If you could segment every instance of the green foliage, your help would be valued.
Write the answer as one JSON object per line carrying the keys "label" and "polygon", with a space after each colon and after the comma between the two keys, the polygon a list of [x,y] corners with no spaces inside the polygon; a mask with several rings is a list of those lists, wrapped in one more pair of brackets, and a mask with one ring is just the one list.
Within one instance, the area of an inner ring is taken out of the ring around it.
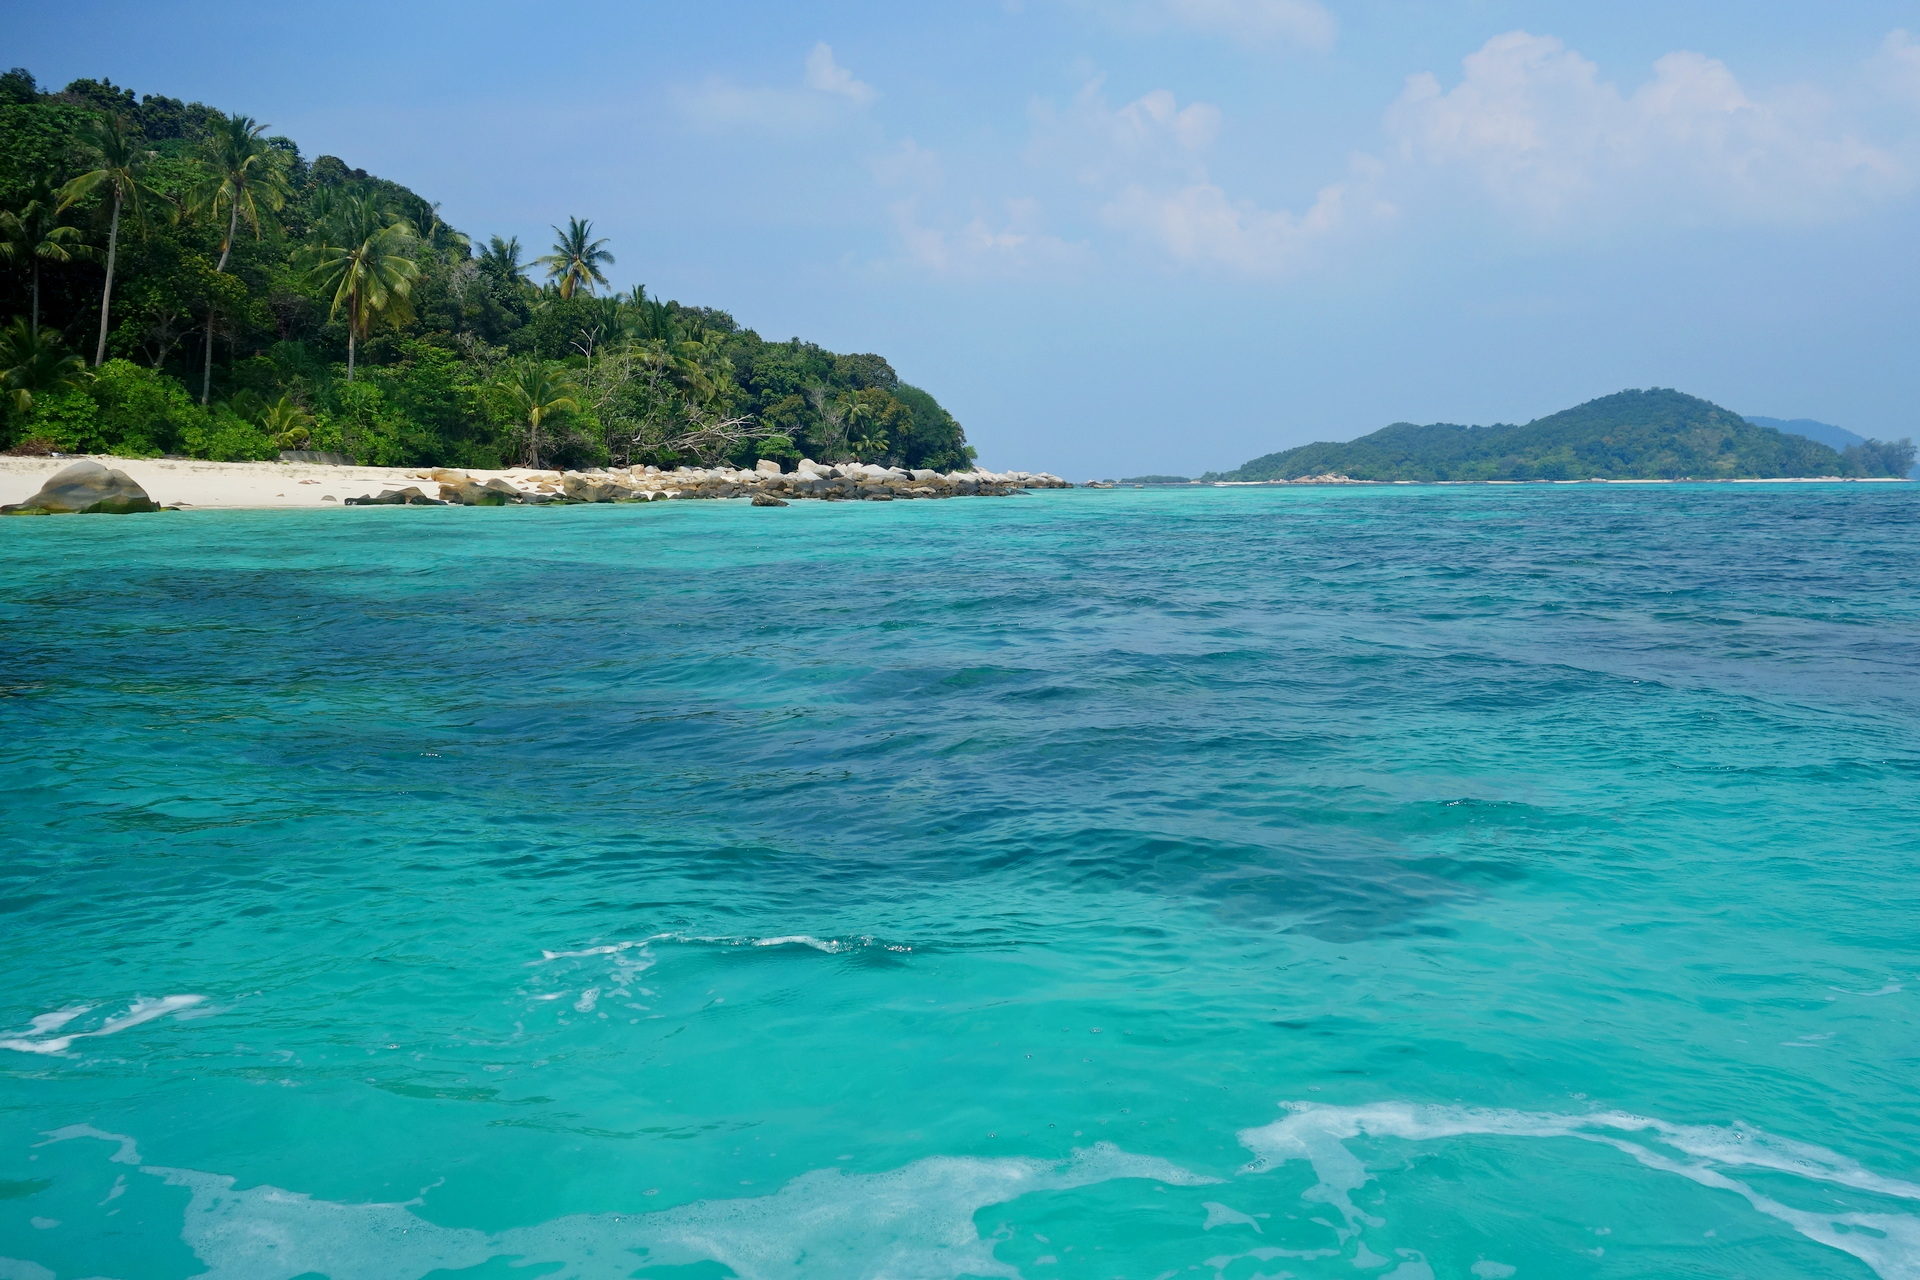
{"label": "green foliage", "polygon": [[70,387],[37,395],[23,418],[18,435],[23,439],[39,439],[50,441],[56,450],[67,453],[107,453],[97,426],[98,409],[95,401],[84,389]]}
{"label": "green foliage", "polygon": [[258,425],[247,421],[227,406],[218,406],[188,426],[183,435],[184,449],[192,456],[220,461],[270,460],[278,455],[278,447]]}
{"label": "green foliage", "polygon": [[95,428],[98,442],[92,451],[130,456],[150,456],[182,450],[189,432],[204,426],[205,413],[193,404],[183,385],[166,374],[117,358],[97,368],[87,389],[96,406]]}
{"label": "green foliage", "polygon": [[[958,421],[874,353],[839,355],[798,339],[769,343],[725,311],[650,297],[642,285],[614,293],[606,273],[616,260],[583,217],[556,226],[553,252],[539,259],[549,283],[534,285],[519,241],[491,236],[478,248],[419,194],[327,155],[308,160],[253,119],[91,80],[50,95],[19,69],[0,77],[0,216],[37,217],[60,189],[72,214],[47,254],[45,233],[0,256],[0,321],[19,316],[30,331],[35,267],[40,277],[43,351],[0,366],[9,394],[0,439],[20,440],[34,413],[68,446],[131,454],[180,453],[222,458],[261,457],[300,441],[372,464],[494,467],[528,458],[536,433],[541,462],[561,466],[863,459],[913,466],[963,467],[973,459]],[[524,375],[554,388],[537,423],[502,385]],[[91,383],[71,347],[103,356]],[[111,245],[116,270],[109,290],[104,267]]]}
{"label": "green foliage", "polygon": [[617,261],[605,247],[606,239],[593,240],[591,221],[571,216],[564,231],[556,225],[553,229],[556,239],[551,252],[538,261],[548,268],[548,275],[562,298],[572,299],[579,289],[591,294],[596,284],[603,286],[608,282],[601,268]]}
{"label": "green foliage", "polygon": [[1623,391],[1520,426],[1393,425],[1348,443],[1317,443],[1266,455],[1230,472],[1210,475],[1209,479],[1244,480],[1292,479],[1334,472],[1361,480],[1446,480],[1707,479],[1904,474],[1889,467],[1894,454],[1840,454],[1817,442],[1756,425],[1710,402],[1667,389]]}
{"label": "green foliage", "polygon": [[412,464],[420,459],[409,456],[408,438],[412,425],[389,400],[380,385],[368,381],[342,382],[332,386],[329,404],[317,415],[311,434],[314,448],[347,453],[363,466],[395,466]]}
{"label": "green foliage", "polygon": [[800,451],[789,436],[777,432],[761,438],[757,444],[757,452],[761,458],[785,462],[798,462],[801,457]]}
{"label": "green foliage", "polygon": [[1866,440],[1843,450],[1841,455],[1848,468],[1846,474],[1873,476],[1905,476],[1911,474],[1915,464],[1916,448],[1910,438],[1897,441]]}
{"label": "green foliage", "polygon": [[376,323],[401,326],[415,319],[410,293],[421,272],[416,259],[417,236],[413,226],[400,215],[368,198],[350,195],[335,203],[317,229],[321,239],[303,252],[308,281],[329,299],[329,319],[343,317],[349,332],[347,379],[353,379],[356,343],[366,338]]}
{"label": "green foliage", "polygon": [[25,318],[15,320],[0,331],[0,390],[6,393],[6,404],[16,418],[31,414],[36,397],[82,385],[88,378],[84,362],[68,350],[59,333],[51,330],[36,331]]}

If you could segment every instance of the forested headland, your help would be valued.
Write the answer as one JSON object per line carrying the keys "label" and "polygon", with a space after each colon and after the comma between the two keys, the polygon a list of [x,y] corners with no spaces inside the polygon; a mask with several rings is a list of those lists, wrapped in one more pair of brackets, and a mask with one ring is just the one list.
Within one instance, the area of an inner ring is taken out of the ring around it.
{"label": "forested headland", "polygon": [[[469,235],[444,223],[429,199],[332,156],[304,157],[295,142],[246,116],[86,79],[49,93],[18,67],[0,78],[0,449],[265,460],[288,448],[344,452],[364,464],[476,467],[789,463],[802,457],[954,470],[974,459],[959,423],[927,392],[903,383],[881,355],[834,353],[799,339],[770,343],[723,311],[609,287],[615,251],[586,218],[557,213],[550,247]],[[618,245],[620,253],[657,257],[661,250]]]}
{"label": "forested headland", "polygon": [[1622,391],[1522,425],[1475,426],[1398,423],[1349,442],[1309,444],[1259,457],[1230,472],[1208,474],[1207,480],[1266,481],[1335,474],[1358,480],[1425,481],[1786,478],[1823,476],[1903,477],[1915,461],[1912,442],[1865,441],[1838,451],[1812,439],[1753,423],[1714,403],[1667,388]]}

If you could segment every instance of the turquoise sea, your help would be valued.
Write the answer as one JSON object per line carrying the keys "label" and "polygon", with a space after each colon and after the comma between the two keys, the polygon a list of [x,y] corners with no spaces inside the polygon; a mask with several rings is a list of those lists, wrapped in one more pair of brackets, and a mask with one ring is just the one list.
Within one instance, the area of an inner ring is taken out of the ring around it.
{"label": "turquoise sea", "polygon": [[0,521],[0,1280],[931,1277],[1900,1278],[1920,1273],[1920,493],[1904,485],[1070,491],[994,501],[229,513]]}

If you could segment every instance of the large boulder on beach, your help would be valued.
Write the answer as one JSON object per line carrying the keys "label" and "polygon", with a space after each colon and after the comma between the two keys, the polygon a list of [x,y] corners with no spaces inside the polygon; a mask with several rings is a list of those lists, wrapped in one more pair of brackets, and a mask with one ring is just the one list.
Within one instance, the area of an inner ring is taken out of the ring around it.
{"label": "large boulder on beach", "polygon": [[518,496],[510,485],[503,485],[505,492],[493,487],[494,482],[484,485],[461,473],[449,473],[435,472],[436,476],[447,476],[440,479],[438,493],[441,500],[451,505],[485,506],[501,506],[517,501]]}
{"label": "large boulder on beach", "polygon": [[595,503],[609,503],[629,498],[634,495],[632,490],[608,478],[570,472],[561,477],[560,488],[565,498],[574,502]]}
{"label": "large boulder on beach", "polygon": [[428,496],[416,486],[398,490],[390,489],[382,491],[379,495],[367,495],[346,498],[344,505],[360,506],[371,505],[449,505],[443,501]]}
{"label": "large boulder on beach", "polygon": [[0,507],[0,514],[127,514],[161,510],[142,487],[123,472],[90,460],[83,460],[74,463],[51,476],[35,494],[22,503]]}

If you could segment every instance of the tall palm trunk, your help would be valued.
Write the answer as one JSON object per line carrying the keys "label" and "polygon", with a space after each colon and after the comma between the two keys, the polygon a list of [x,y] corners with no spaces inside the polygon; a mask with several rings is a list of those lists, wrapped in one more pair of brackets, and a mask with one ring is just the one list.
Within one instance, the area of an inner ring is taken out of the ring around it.
{"label": "tall palm trunk", "polygon": [[40,270],[39,259],[36,255],[32,268],[32,296],[30,322],[30,332],[37,338],[40,304]]}
{"label": "tall palm trunk", "polygon": [[98,368],[104,361],[109,323],[110,302],[112,293],[117,253],[117,231],[121,213],[123,193],[116,187],[110,224],[109,249],[100,312],[99,330],[94,365]]}
{"label": "tall palm trunk", "polygon": [[350,382],[354,380],[356,357],[357,336],[360,328],[360,313],[361,303],[359,287],[356,285],[349,299],[348,313],[349,327],[347,351],[348,352],[346,380]]}
{"label": "tall palm trunk", "polygon": [[[203,389],[200,403],[204,406],[209,403],[215,310],[214,302],[210,300],[206,326],[203,369]],[[229,226],[216,268],[216,274],[223,274],[229,258],[232,244],[237,232],[237,224],[239,199],[237,191],[231,204]]]}

